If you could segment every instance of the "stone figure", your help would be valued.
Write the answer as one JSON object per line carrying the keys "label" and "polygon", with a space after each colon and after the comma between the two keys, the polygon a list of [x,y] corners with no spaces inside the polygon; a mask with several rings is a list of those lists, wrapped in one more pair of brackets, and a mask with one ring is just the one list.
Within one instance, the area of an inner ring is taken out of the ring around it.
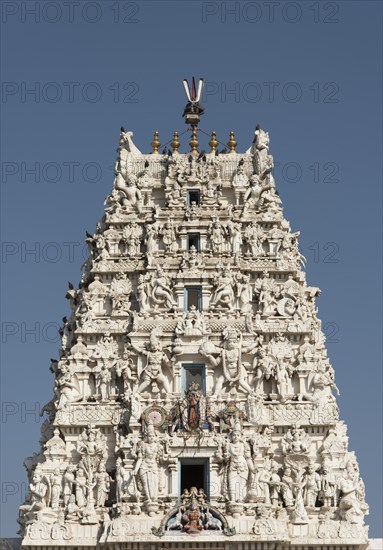
{"label": "stone figure", "polygon": [[226,307],[230,310],[234,308],[235,297],[234,290],[234,279],[229,269],[224,269],[221,274],[216,276],[214,281],[215,285],[215,289],[211,299],[210,306],[215,307]]}
{"label": "stone figure", "polygon": [[292,469],[287,465],[284,469],[283,475],[281,481],[281,494],[283,499],[284,505],[288,508],[293,508],[295,500],[293,491],[294,481],[292,475]]}
{"label": "stone figure", "polygon": [[36,467],[32,482],[29,486],[31,505],[27,507],[29,517],[31,512],[37,512],[47,507],[49,503],[51,498],[50,491],[50,483],[48,479],[39,472]]}
{"label": "stone figure", "polygon": [[74,494],[70,494],[68,502],[66,508],[66,520],[76,522],[80,517],[80,508],[76,503],[76,498]]}
{"label": "stone figure", "polygon": [[241,255],[242,245],[242,224],[240,223],[228,222],[227,228],[231,250],[235,263],[237,263],[240,255]]}
{"label": "stone figure", "polygon": [[75,483],[75,491],[76,503],[81,510],[85,505],[86,501],[86,487],[87,479],[83,469],[79,467],[76,472]]}
{"label": "stone figure", "polygon": [[264,239],[264,233],[262,229],[258,225],[255,221],[251,221],[246,227],[244,231],[244,237],[247,243],[248,251],[254,258],[265,255],[262,244]]}
{"label": "stone figure", "polygon": [[243,159],[241,163],[241,161],[239,161],[238,166],[236,170],[232,180],[232,184],[233,188],[237,188],[246,187],[250,184],[248,178],[245,173]]}
{"label": "stone figure", "polygon": [[137,450],[137,461],[136,461],[133,474],[138,476],[141,483],[146,505],[150,513],[158,508],[148,506],[148,504],[157,504],[158,496],[159,470],[159,465],[160,461],[164,461],[168,458],[163,445],[156,434],[154,426],[149,424],[145,435],[143,441],[139,442]]}
{"label": "stone figure", "polygon": [[336,493],[336,481],[334,476],[331,471],[331,467],[327,461],[324,461],[322,465],[321,472],[321,482],[320,497],[322,501],[325,508],[330,508],[335,505]]}
{"label": "stone figure", "polygon": [[[214,390],[214,396],[220,395],[224,384],[228,384],[230,388],[236,387],[248,394],[254,393],[247,381],[247,373],[241,359],[242,349],[241,338],[235,330],[225,329],[223,333],[223,338],[224,342],[222,348],[213,347],[212,351],[206,345],[202,345],[199,350],[200,354],[207,358],[210,363],[216,368],[222,365],[222,374],[216,373],[216,384]],[[213,356],[218,352],[218,357]]]}
{"label": "stone figure", "polygon": [[199,429],[204,422],[205,418],[204,411],[204,407],[206,410],[205,398],[204,400],[203,392],[199,385],[195,382],[192,382],[187,389],[185,394],[185,398],[187,403],[187,423],[186,425],[187,429],[191,431]]}
{"label": "stone figure", "polygon": [[127,255],[132,257],[140,254],[140,250],[141,240],[143,232],[142,228],[137,222],[133,222],[128,225],[124,226],[122,234],[122,241],[126,246]]}
{"label": "stone figure", "polygon": [[146,224],[145,229],[146,230],[145,235],[146,255],[148,266],[152,265],[153,260],[153,256],[158,249],[159,229],[156,222],[152,224]]}
{"label": "stone figure", "polygon": [[50,504],[53,509],[56,510],[60,507],[60,500],[62,488],[62,476],[60,472],[60,468],[56,468],[54,472],[50,475],[51,495],[51,502]]}
{"label": "stone figure", "polygon": [[170,309],[176,307],[176,303],[173,297],[173,294],[170,286],[170,282],[168,278],[160,267],[157,267],[156,272],[151,281],[152,290],[151,294],[151,298],[154,304],[155,308],[159,306],[166,307]]}
{"label": "stone figure", "polygon": [[162,239],[165,246],[165,253],[176,253],[179,249],[177,242],[176,230],[173,223],[169,219],[165,224],[160,231],[161,236],[162,234]]}
{"label": "stone figure", "polygon": [[216,454],[216,459],[224,464],[225,469],[224,474],[226,481],[229,500],[229,504],[242,503],[246,502],[247,487],[249,472],[253,470],[253,464],[251,460],[250,448],[247,442],[243,440],[241,425],[237,421],[232,430],[229,439],[225,439],[221,450],[219,449]]}
{"label": "stone figure", "polygon": [[69,465],[66,470],[64,474],[62,479],[63,481],[63,500],[64,506],[67,506],[73,491],[75,479],[75,468],[73,465]]}
{"label": "stone figure", "polygon": [[298,425],[293,425],[293,427],[289,428],[285,436],[281,441],[282,449],[284,454],[293,454],[306,453],[310,450],[311,442],[309,437],[307,433]]}
{"label": "stone figure", "polygon": [[55,392],[58,399],[57,404],[57,408],[60,409],[67,407],[71,403],[73,403],[81,400],[82,398],[80,391],[79,383],[76,375],[73,370],[70,366],[66,364],[62,364],[60,367],[60,375],[56,378],[55,387]]}
{"label": "stone figure", "polygon": [[96,377],[96,392],[100,397],[102,402],[106,402],[108,400],[110,392],[110,385],[112,376],[110,370],[107,365],[103,364],[100,371]]}
{"label": "stone figure", "polygon": [[151,291],[150,283],[148,279],[145,275],[140,274],[138,278],[138,282],[136,292],[137,299],[140,308],[140,312],[145,313],[150,309],[149,299]]}
{"label": "stone figure", "polygon": [[202,313],[198,311],[196,307],[192,305],[189,310],[183,314],[182,318],[178,321],[175,329],[175,333],[179,335],[192,336],[201,336],[209,331]]}
{"label": "stone figure", "polygon": [[109,494],[110,484],[110,477],[106,471],[105,464],[101,463],[95,476],[96,503],[96,507],[104,507]]}
{"label": "stone figure", "polygon": [[269,246],[269,250],[268,254],[273,257],[278,256],[279,251],[282,245],[283,240],[286,234],[279,228],[278,224],[273,224],[273,227],[269,231],[267,237],[267,241]]}
{"label": "stone figure", "polygon": [[363,520],[364,513],[361,508],[361,504],[358,498],[359,482],[358,476],[356,475],[351,462],[348,462],[342,476],[339,481],[338,487],[339,485],[340,496],[338,505],[340,518],[351,523],[361,523]]}
{"label": "stone figure", "polygon": [[120,503],[130,497],[128,490],[131,481],[133,486],[136,482],[131,477],[131,472],[124,464],[121,458],[119,456],[116,461],[116,499],[117,503]]}
{"label": "stone figure", "polygon": [[137,177],[131,174],[127,176],[126,182],[122,183],[121,179],[116,178],[115,185],[118,190],[122,192],[122,204],[130,210],[135,210],[140,214],[142,210],[142,195],[137,185]]}
{"label": "stone figure", "polygon": [[138,353],[147,356],[146,364],[139,376],[139,380],[138,393],[142,393],[146,389],[153,383],[160,384],[166,393],[170,393],[171,389],[170,384],[163,372],[162,365],[171,366],[171,363],[167,355],[163,350],[162,345],[158,336],[158,334],[155,330],[151,332],[150,340],[144,349],[139,348],[132,344],[131,343],[131,348]]}
{"label": "stone figure", "polygon": [[252,287],[250,281],[250,275],[246,274],[238,274],[236,278],[236,284],[238,303],[241,313],[245,314],[251,310],[252,291]]}
{"label": "stone figure", "polygon": [[227,231],[219,220],[218,218],[214,218],[208,229],[209,239],[210,237],[211,248],[213,253],[220,253],[224,252],[224,248],[226,241]]}
{"label": "stone figure", "polygon": [[316,471],[314,463],[310,463],[307,468],[307,472],[304,478],[304,494],[303,492],[304,502],[305,506],[309,508],[315,508],[318,495],[321,488],[321,480],[320,475]]}
{"label": "stone figure", "polygon": [[260,195],[262,190],[262,186],[260,184],[259,175],[254,174],[250,177],[249,186],[244,194],[244,208],[243,215],[246,215],[248,209],[253,209],[257,208],[260,199]]}

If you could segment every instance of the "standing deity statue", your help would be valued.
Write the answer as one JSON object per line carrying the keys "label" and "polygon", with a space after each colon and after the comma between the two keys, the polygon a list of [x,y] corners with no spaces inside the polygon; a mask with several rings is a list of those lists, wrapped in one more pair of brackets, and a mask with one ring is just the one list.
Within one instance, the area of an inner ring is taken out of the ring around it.
{"label": "standing deity statue", "polygon": [[80,467],[76,470],[75,487],[75,492],[76,502],[80,509],[84,508],[86,501],[86,484],[87,480],[85,476],[84,470]]}
{"label": "standing deity statue", "polygon": [[236,421],[230,435],[230,439],[225,439],[221,448],[219,448],[216,454],[216,459],[224,464],[224,474],[227,486],[227,491],[230,504],[243,503],[246,501],[247,489],[249,474],[254,468],[251,458],[250,446],[243,438],[240,422]]}
{"label": "standing deity statue", "polygon": [[51,495],[51,502],[50,504],[53,509],[58,509],[60,505],[60,500],[62,489],[62,476],[59,468],[56,468],[50,477]]}
{"label": "standing deity statue", "polygon": [[96,504],[97,507],[104,507],[109,494],[110,484],[110,478],[106,470],[104,463],[101,463],[95,476]]}
{"label": "standing deity statue", "polygon": [[247,225],[244,231],[244,237],[247,243],[248,252],[254,257],[264,256],[265,254],[262,244],[264,239],[264,233],[261,227],[260,228],[254,220],[251,223]]}
{"label": "standing deity statue", "polygon": [[224,252],[224,247],[226,242],[227,232],[226,230],[218,218],[214,218],[211,224],[209,225],[208,232],[210,238],[212,253],[220,253]]}
{"label": "standing deity statue", "polygon": [[158,498],[159,474],[159,462],[167,460],[167,454],[162,442],[157,436],[153,425],[149,424],[143,440],[138,444],[137,451],[137,460],[134,468],[133,475],[138,477],[141,484],[146,504],[157,504]]}
{"label": "standing deity statue", "polygon": [[168,220],[160,231],[162,235],[162,239],[165,246],[165,253],[173,253],[177,252],[178,248],[177,240],[176,231],[172,222]]}
{"label": "standing deity statue", "polygon": [[228,233],[231,250],[235,263],[237,263],[240,255],[241,255],[242,243],[242,224],[240,223],[229,222],[227,226]]}
{"label": "standing deity statue", "polygon": [[75,481],[75,477],[74,470],[75,472],[75,467],[71,465],[69,465],[66,470],[63,476],[63,502],[66,507],[68,503],[72,494]]}
{"label": "standing deity statue", "polygon": [[319,492],[321,488],[321,480],[320,476],[316,471],[315,465],[312,463],[310,463],[307,468],[307,472],[304,478],[304,488],[303,493],[304,503],[306,507],[311,508],[315,508],[316,502]]}
{"label": "standing deity statue", "polygon": [[325,460],[322,465],[320,479],[321,477],[321,485],[319,494],[325,508],[330,508],[335,505],[336,497],[336,491],[337,489],[336,484],[336,480],[334,475],[331,471],[331,467],[329,463]]}

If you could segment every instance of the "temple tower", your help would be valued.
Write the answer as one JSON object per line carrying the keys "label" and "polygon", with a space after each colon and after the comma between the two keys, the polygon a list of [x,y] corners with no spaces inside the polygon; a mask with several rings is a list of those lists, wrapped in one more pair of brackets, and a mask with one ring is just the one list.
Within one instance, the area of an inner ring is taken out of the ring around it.
{"label": "temple tower", "polygon": [[[298,232],[293,232],[283,213],[273,176],[268,133],[257,126],[251,148],[237,153],[235,135],[231,132],[224,153],[215,132],[210,133],[209,152],[199,151],[199,117],[203,112],[194,86],[185,113],[191,131],[183,137],[176,132],[169,142],[170,151],[160,152],[159,132],[154,133],[151,154],[142,154],[132,142],[132,133],[121,129],[113,188],[106,200],[105,213],[93,234],[87,234],[89,253],[78,288],[70,286],[67,293],[72,313],[64,320],[59,358],[49,365],[54,378],[54,396],[46,405],[39,450],[25,461],[30,489],[19,516],[24,548],[106,548],[147,550],[157,548],[206,548],[250,550],[280,547],[366,548],[367,539],[365,491],[354,453],[349,451],[345,424],[339,419],[333,370],[328,358],[316,306],[319,288],[307,286],[303,268],[305,261],[298,248]],[[181,143],[191,151],[180,154]]]}

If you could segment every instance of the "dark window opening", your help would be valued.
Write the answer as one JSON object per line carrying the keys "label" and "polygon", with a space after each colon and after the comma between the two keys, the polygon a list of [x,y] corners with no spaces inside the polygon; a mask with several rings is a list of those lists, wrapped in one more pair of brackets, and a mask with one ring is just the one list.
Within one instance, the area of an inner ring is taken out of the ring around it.
{"label": "dark window opening", "polygon": [[205,395],[205,367],[202,365],[187,365],[183,365],[182,374],[182,390],[184,395],[189,386],[193,382],[199,385]]}
{"label": "dark window opening", "polygon": [[199,206],[200,204],[200,194],[199,190],[190,190],[188,191],[187,192],[187,203],[189,207],[192,206]]}
{"label": "dark window opening", "polygon": [[192,486],[203,490],[209,499],[208,466],[208,459],[181,459],[180,470],[180,496],[185,489],[190,490]]}
{"label": "dark window opening", "polygon": [[192,308],[198,311],[202,311],[202,291],[201,287],[185,287],[185,298],[184,309],[188,311]]}
{"label": "dark window opening", "polygon": [[200,235],[198,234],[189,234],[188,237],[188,250],[190,250],[192,246],[194,246],[198,253],[200,250]]}

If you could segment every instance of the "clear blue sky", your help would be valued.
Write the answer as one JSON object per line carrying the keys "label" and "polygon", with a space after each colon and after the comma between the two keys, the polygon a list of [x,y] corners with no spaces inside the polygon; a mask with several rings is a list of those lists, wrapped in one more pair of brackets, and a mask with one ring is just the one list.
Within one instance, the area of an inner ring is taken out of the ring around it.
{"label": "clear blue sky", "polygon": [[154,129],[159,130],[162,143],[171,139],[172,131],[185,128],[181,115],[185,100],[181,82],[183,77],[204,76],[207,83],[206,112],[200,126],[207,131],[216,130],[218,139],[226,143],[231,129],[235,130],[239,152],[249,148],[257,122],[271,134],[271,151],[277,164],[274,176],[293,230],[301,230],[300,246],[307,259],[307,283],[322,288],[318,311],[329,338],[328,349],[341,393],[339,401],[341,416],[349,426],[349,448],[356,451],[370,504],[370,535],[382,536],[381,437],[382,397],[380,342],[381,336],[381,51],[382,3],[378,1],[298,2],[127,2],[123,1],[21,2],[2,1],[2,324],[2,536],[15,536],[17,526],[15,521],[27,482],[22,459],[38,450],[39,424],[38,410],[52,397],[53,378],[49,371],[50,357],[57,357],[57,326],[69,310],[65,295],[68,280],[77,284],[84,255],[85,230],[93,231],[103,212],[103,199],[110,191],[120,125],[135,132],[134,141],[143,152],[149,152]]}

